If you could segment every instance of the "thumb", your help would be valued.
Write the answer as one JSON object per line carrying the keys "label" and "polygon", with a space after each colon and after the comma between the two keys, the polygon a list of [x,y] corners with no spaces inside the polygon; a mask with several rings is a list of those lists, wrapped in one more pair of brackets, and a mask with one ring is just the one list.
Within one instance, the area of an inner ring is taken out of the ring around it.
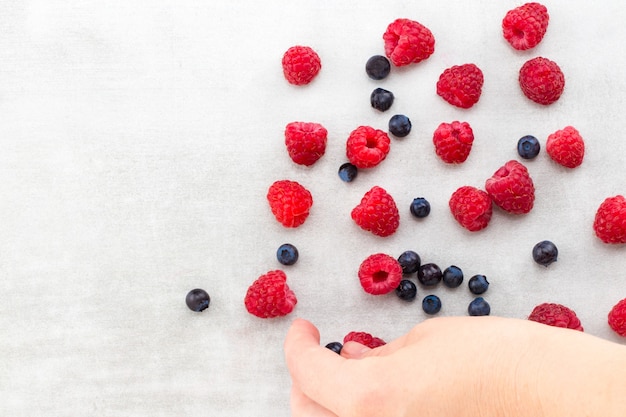
{"label": "thumb", "polygon": [[366,355],[372,349],[360,343],[353,341],[347,341],[343,346],[340,353],[343,358],[350,359],[359,359]]}

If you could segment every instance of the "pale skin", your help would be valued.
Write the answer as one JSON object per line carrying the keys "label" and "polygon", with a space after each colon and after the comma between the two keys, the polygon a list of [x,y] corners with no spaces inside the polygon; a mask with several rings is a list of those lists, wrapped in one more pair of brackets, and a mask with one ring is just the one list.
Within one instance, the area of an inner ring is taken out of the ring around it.
{"label": "pale skin", "polygon": [[401,337],[373,350],[354,342],[346,342],[340,356],[321,345],[319,332],[313,324],[303,319],[294,320],[285,339],[286,362],[292,378],[291,404],[293,417],[546,417],[626,417],[626,346],[574,330],[558,328],[525,320],[486,316],[482,317],[446,317],[429,319],[419,324]]}

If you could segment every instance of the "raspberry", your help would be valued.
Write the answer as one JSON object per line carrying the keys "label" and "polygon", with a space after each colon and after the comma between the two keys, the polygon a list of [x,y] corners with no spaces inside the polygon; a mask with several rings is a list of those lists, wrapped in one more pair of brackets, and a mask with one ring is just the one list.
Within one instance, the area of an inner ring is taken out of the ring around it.
{"label": "raspberry", "polygon": [[349,333],[344,337],[343,342],[344,344],[349,341],[354,341],[373,349],[382,346],[386,344],[385,341],[366,332],[356,332],[354,331]]}
{"label": "raspberry", "polygon": [[495,172],[492,177],[486,180],[485,189],[495,204],[505,211],[514,214],[521,214],[528,213],[533,207],[535,198],[534,185],[526,167],[516,160],[511,160]]}
{"label": "raspberry", "polygon": [[608,314],[608,323],[611,328],[619,335],[626,338],[626,298],[621,300],[615,305],[613,307]]}
{"label": "raspberry", "polygon": [[582,164],[584,156],[585,146],[583,139],[577,130],[573,126],[568,126],[563,129],[555,132],[549,135],[546,144],[546,151],[552,160],[565,167],[574,168]]}
{"label": "raspberry", "polygon": [[403,274],[402,267],[397,259],[382,253],[378,253],[368,256],[361,264],[358,271],[358,276],[363,289],[370,294],[377,295],[386,294],[396,289],[399,285],[402,279]]}
{"label": "raspberry", "polygon": [[290,157],[295,163],[307,166],[314,164],[325,152],[327,140],[327,131],[322,125],[317,123],[297,122],[288,123],[285,129],[285,143]]}
{"label": "raspberry", "polygon": [[319,55],[311,48],[307,46],[301,46],[297,45],[289,48],[284,54],[282,60],[282,65],[284,76],[289,83],[295,85],[305,85],[310,83],[320,71],[321,67],[321,61]]}
{"label": "raspberry", "polygon": [[470,231],[478,231],[487,227],[492,215],[492,201],[488,194],[484,191],[471,186],[462,186],[453,193],[449,201],[449,207],[453,216],[461,226]]}
{"label": "raspberry", "polygon": [[393,234],[399,226],[399,212],[396,204],[392,196],[388,194],[386,190],[378,186],[373,186],[363,197],[359,205],[354,208],[351,213],[351,217],[359,227],[378,236],[385,237]]}
{"label": "raspberry", "polygon": [[474,137],[473,132],[469,124],[466,122],[455,121],[451,123],[441,123],[434,132],[433,139],[436,154],[446,163],[463,163],[467,158],[471,150]]}
{"label": "raspberry", "polygon": [[312,195],[306,188],[297,182],[288,180],[280,180],[273,183],[268,189],[267,198],[272,212],[277,220],[285,227],[294,228],[303,224],[308,216],[311,207],[313,203]]}
{"label": "raspberry", "polygon": [[346,147],[346,154],[350,162],[358,168],[371,168],[376,166],[385,159],[390,149],[390,138],[384,131],[373,128],[369,126],[360,126],[351,132],[347,140]]}
{"label": "raspberry", "polygon": [[549,19],[547,8],[542,4],[531,2],[508,11],[502,21],[503,36],[515,50],[526,50],[534,47],[541,42],[547,30]]}
{"label": "raspberry", "polygon": [[296,296],[286,283],[287,278],[284,272],[280,270],[273,270],[261,276],[250,285],[245,296],[244,303],[246,308],[249,313],[261,318],[270,318],[284,316],[292,312],[297,302]]}
{"label": "raspberry", "polygon": [[529,320],[556,327],[567,328],[582,331],[584,330],[579,319],[574,311],[565,306],[554,303],[543,303],[536,306],[532,311],[527,320]]}
{"label": "raspberry", "polygon": [[481,95],[484,79],[482,71],[474,64],[463,64],[465,65],[453,66],[446,69],[440,76],[436,86],[436,93],[453,106],[467,109],[471,107],[479,101]]}
{"label": "raspberry", "polygon": [[415,21],[408,19],[400,18],[389,24],[383,35],[385,54],[395,66],[404,66],[413,63],[418,63],[430,57],[434,51],[435,40],[431,31],[423,25]]}
{"label": "raspberry", "polygon": [[521,68],[519,74],[519,84],[525,96],[536,103],[544,105],[548,105],[558,100],[563,92],[565,84],[564,74],[556,63],[548,59],[541,57],[537,57],[526,62]]}
{"label": "raspberry", "polygon": [[597,237],[601,239],[604,243],[611,244],[621,244],[626,243],[626,199],[620,194],[615,196],[606,198],[601,204],[597,210],[593,224],[593,228]]}

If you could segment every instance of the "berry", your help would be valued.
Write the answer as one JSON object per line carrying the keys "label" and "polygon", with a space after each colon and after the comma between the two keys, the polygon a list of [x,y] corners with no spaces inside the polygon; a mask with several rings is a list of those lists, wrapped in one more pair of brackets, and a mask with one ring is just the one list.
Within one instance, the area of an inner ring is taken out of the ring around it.
{"label": "berry", "polygon": [[282,60],[282,65],[284,77],[290,84],[297,85],[305,85],[310,83],[317,75],[321,68],[321,61],[319,55],[311,48],[307,46],[301,46],[297,45],[289,48],[284,54]]}
{"label": "berry", "polygon": [[468,314],[471,316],[484,316],[489,315],[491,310],[488,302],[482,297],[477,297],[473,300],[472,300],[468,306]]}
{"label": "berry", "polygon": [[372,91],[370,98],[370,102],[372,107],[379,111],[383,112],[389,109],[392,105],[394,100],[394,96],[392,92],[381,88],[377,88]]}
{"label": "berry", "polygon": [[608,323],[612,330],[613,330],[619,335],[626,338],[626,299],[622,299],[616,304],[612,308],[608,314]]}
{"label": "berry", "polygon": [[268,189],[267,198],[272,212],[277,220],[284,226],[290,228],[294,228],[303,224],[309,215],[310,209],[313,203],[312,195],[306,188],[297,182],[288,180],[280,180],[273,183]]}
{"label": "berry", "polygon": [[369,126],[360,126],[351,132],[347,140],[346,147],[346,154],[350,162],[358,168],[371,168],[376,166],[385,159],[390,150],[390,139],[384,131],[373,128]]}
{"label": "berry", "polygon": [[492,201],[488,194],[484,191],[471,186],[462,186],[453,193],[449,201],[449,207],[452,214],[456,221],[464,228],[472,232],[481,230],[487,227],[492,216]]}
{"label": "berry", "polygon": [[533,159],[539,154],[540,150],[540,144],[537,138],[531,135],[526,135],[519,139],[517,146],[517,150],[519,155],[524,159]]}
{"label": "berry", "polygon": [[400,255],[397,260],[400,264],[402,268],[403,274],[408,275],[413,274],[417,272],[421,263],[421,260],[419,256],[415,251],[407,250]]}
{"label": "berry", "polygon": [[427,295],[422,301],[422,308],[425,313],[431,315],[437,314],[441,309],[442,305],[441,301],[439,297],[435,295]]}
{"label": "berry", "polygon": [[599,207],[596,212],[593,224],[593,228],[597,237],[606,244],[621,244],[626,243],[626,199],[621,195],[615,196],[606,198]]}
{"label": "berry", "polygon": [[427,263],[419,266],[417,273],[417,276],[420,283],[425,286],[434,286],[438,284],[442,280],[443,274],[439,266],[433,263]]}
{"label": "berry", "polygon": [[396,289],[399,285],[402,278],[402,267],[396,259],[388,255],[382,253],[378,253],[368,256],[361,264],[358,271],[358,276],[361,284],[366,293],[377,295],[386,294]]}
{"label": "berry", "polygon": [[433,135],[433,142],[436,154],[446,163],[461,163],[466,160],[470,153],[474,139],[473,131],[467,122],[455,121],[451,123],[444,122],[440,124],[435,131]]}
{"label": "berry", "polygon": [[368,347],[372,349],[385,345],[386,343],[384,340],[377,337],[372,336],[372,335],[366,332],[353,332],[355,331],[349,333],[345,336],[343,340],[343,345],[349,341],[353,341],[359,343]]}
{"label": "berry", "polygon": [[579,319],[574,311],[565,306],[554,303],[543,303],[535,306],[528,318],[529,320],[556,327],[566,328],[583,331],[583,328]]}
{"label": "berry", "polygon": [[428,216],[430,212],[431,208],[430,203],[426,199],[422,197],[418,197],[413,200],[410,206],[410,211],[412,215],[418,218],[423,218]]}
{"label": "berry", "polygon": [[381,80],[385,78],[389,75],[391,69],[391,65],[389,61],[385,56],[379,55],[374,55],[367,60],[365,67],[366,72],[369,77],[374,80]]}
{"label": "berry", "polygon": [[294,245],[287,243],[280,245],[277,251],[277,259],[281,264],[286,265],[292,265],[296,263],[299,257],[299,253],[297,249]]}
{"label": "berry", "polygon": [[353,181],[357,176],[358,172],[358,168],[350,162],[346,162],[339,167],[338,174],[342,181],[349,182]]}
{"label": "berry", "polygon": [[546,144],[546,150],[551,159],[562,166],[569,168],[574,168],[582,164],[584,156],[585,148],[584,140],[578,131],[573,126],[568,126],[549,135]]}
{"label": "berry", "polygon": [[343,344],[339,342],[331,342],[327,344],[326,343],[325,347],[338,354],[340,354],[343,347]]}
{"label": "berry", "polygon": [[489,287],[489,283],[485,275],[478,274],[471,277],[468,282],[468,286],[471,293],[477,295],[485,293]]}
{"label": "berry", "polygon": [[405,137],[410,133],[412,126],[410,119],[406,116],[401,114],[396,114],[390,118],[388,124],[388,128],[391,134],[395,136],[400,138]]}
{"label": "berry", "polygon": [[205,290],[201,289],[192,289],[186,296],[186,304],[191,311],[200,312],[208,308],[210,304],[210,296]]}
{"label": "berry", "polygon": [[287,278],[284,272],[280,270],[274,270],[262,275],[250,285],[245,296],[244,303],[247,311],[251,314],[261,318],[270,318],[284,316],[292,312],[297,302],[296,296],[286,283]]}
{"label": "berry", "polygon": [[522,214],[527,213],[533,208],[535,197],[535,190],[533,182],[526,167],[518,161],[512,160],[506,163],[495,172],[492,177],[486,180],[485,189],[495,204],[505,211],[514,214]]}
{"label": "berry", "polygon": [[546,267],[557,260],[558,254],[558,250],[556,246],[552,241],[545,240],[538,243],[533,247],[532,254],[533,258],[535,262]]}
{"label": "berry", "polygon": [[412,301],[416,298],[417,292],[417,288],[415,284],[409,280],[405,279],[401,281],[399,285],[395,290],[396,295],[401,299],[405,301]]}
{"label": "berry", "polygon": [[390,23],[383,35],[385,54],[395,66],[404,66],[413,63],[418,63],[430,57],[434,51],[435,40],[431,31],[423,25],[415,21],[403,18],[399,18]]}
{"label": "berry", "polygon": [[547,8],[541,4],[534,2],[530,2],[508,11],[502,21],[502,28],[504,37],[515,50],[526,50],[534,47],[541,42],[547,30],[549,19]]}
{"label": "berry", "polygon": [[324,155],[327,142],[327,131],[320,123],[298,122],[290,122],[285,129],[285,144],[290,158],[297,164],[308,166],[312,165]]}
{"label": "berry", "polygon": [[351,213],[351,217],[359,227],[378,236],[385,237],[394,234],[399,226],[399,213],[394,199],[381,187],[375,186],[367,192],[366,192],[359,205],[354,208]]}
{"label": "berry", "polygon": [[444,70],[440,76],[436,86],[436,90],[437,94],[450,104],[454,106],[466,109],[471,107],[479,101],[481,95],[484,78],[482,71],[474,64],[462,64],[464,65],[453,66]]}
{"label": "berry", "polygon": [[464,277],[462,270],[456,266],[452,265],[448,267],[443,271],[442,279],[445,286],[451,288],[455,288],[460,286],[463,281]]}
{"label": "berry", "polygon": [[539,104],[546,105],[552,104],[559,99],[564,89],[565,83],[565,79],[563,73],[558,65],[554,62],[548,59],[541,57],[537,57],[526,62],[521,68],[519,74],[519,83],[522,91],[527,98]]}

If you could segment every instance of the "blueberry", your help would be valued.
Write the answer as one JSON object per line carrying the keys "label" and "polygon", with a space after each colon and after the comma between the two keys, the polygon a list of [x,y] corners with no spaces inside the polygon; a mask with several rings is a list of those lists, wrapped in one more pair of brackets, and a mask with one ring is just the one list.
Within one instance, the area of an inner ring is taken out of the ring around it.
{"label": "blueberry", "polygon": [[442,279],[443,275],[441,270],[438,265],[432,263],[428,263],[420,266],[417,274],[419,282],[423,285],[428,286],[433,286],[438,284]]}
{"label": "blueberry", "polygon": [[527,159],[532,159],[536,157],[540,151],[540,144],[537,138],[531,135],[527,135],[519,139],[517,146],[518,153],[522,158]]}
{"label": "blueberry", "polygon": [[391,69],[391,65],[389,60],[385,56],[379,55],[375,55],[370,57],[366,63],[365,69],[368,76],[372,79],[376,80],[380,80],[386,78],[389,74]]}
{"label": "blueberry", "polygon": [[418,218],[423,218],[428,216],[430,212],[430,203],[426,199],[422,197],[418,197],[413,200],[410,206],[410,211],[412,215]]}
{"label": "blueberry", "polygon": [[485,301],[483,297],[477,297],[468,305],[468,314],[471,316],[485,316],[490,314],[490,306],[487,301]]}
{"label": "blueberry", "polygon": [[412,125],[410,120],[406,115],[396,114],[390,118],[388,125],[389,130],[394,136],[402,138],[406,136],[410,133]]}
{"label": "blueberry", "polygon": [[331,342],[325,345],[325,347],[329,349],[338,354],[340,354],[343,347],[343,345],[339,342]]}
{"label": "blueberry", "polygon": [[443,271],[443,277],[442,277],[444,285],[450,288],[455,288],[460,286],[463,281],[464,277],[462,270],[456,266],[452,265],[448,267]]}
{"label": "blueberry", "polygon": [[415,251],[407,250],[400,255],[397,260],[400,264],[402,268],[403,274],[412,274],[417,272],[421,264],[421,260],[419,256]]}
{"label": "blueberry", "polygon": [[477,295],[485,293],[489,287],[489,283],[485,275],[478,274],[473,276],[469,279],[468,284],[470,292]]}
{"label": "blueberry", "polygon": [[380,88],[376,88],[371,94],[370,98],[371,106],[379,111],[383,112],[387,110],[392,106],[394,99],[393,93],[387,90]]}
{"label": "blueberry", "polygon": [[399,286],[395,290],[396,295],[401,299],[405,301],[412,301],[416,298],[417,290],[416,285],[412,281],[404,279],[400,282]]}
{"label": "blueberry", "polygon": [[284,265],[292,265],[296,263],[298,259],[299,255],[297,248],[293,244],[285,243],[278,248],[276,256],[279,262]]}
{"label": "blueberry", "polygon": [[533,258],[537,263],[546,267],[557,260],[558,254],[558,250],[556,246],[553,242],[546,240],[540,242],[535,245],[532,252]]}
{"label": "blueberry", "polygon": [[210,296],[205,290],[201,289],[192,289],[186,296],[186,305],[193,311],[200,312],[208,308],[210,303]]}
{"label": "blueberry", "polygon": [[426,314],[433,315],[438,313],[441,309],[442,305],[441,301],[439,297],[435,295],[427,295],[422,302],[422,306],[423,310]]}
{"label": "blueberry", "polygon": [[349,162],[345,162],[347,163],[342,164],[339,169],[338,172],[340,179],[346,182],[350,182],[354,180],[356,177],[358,173],[358,168],[354,165]]}

